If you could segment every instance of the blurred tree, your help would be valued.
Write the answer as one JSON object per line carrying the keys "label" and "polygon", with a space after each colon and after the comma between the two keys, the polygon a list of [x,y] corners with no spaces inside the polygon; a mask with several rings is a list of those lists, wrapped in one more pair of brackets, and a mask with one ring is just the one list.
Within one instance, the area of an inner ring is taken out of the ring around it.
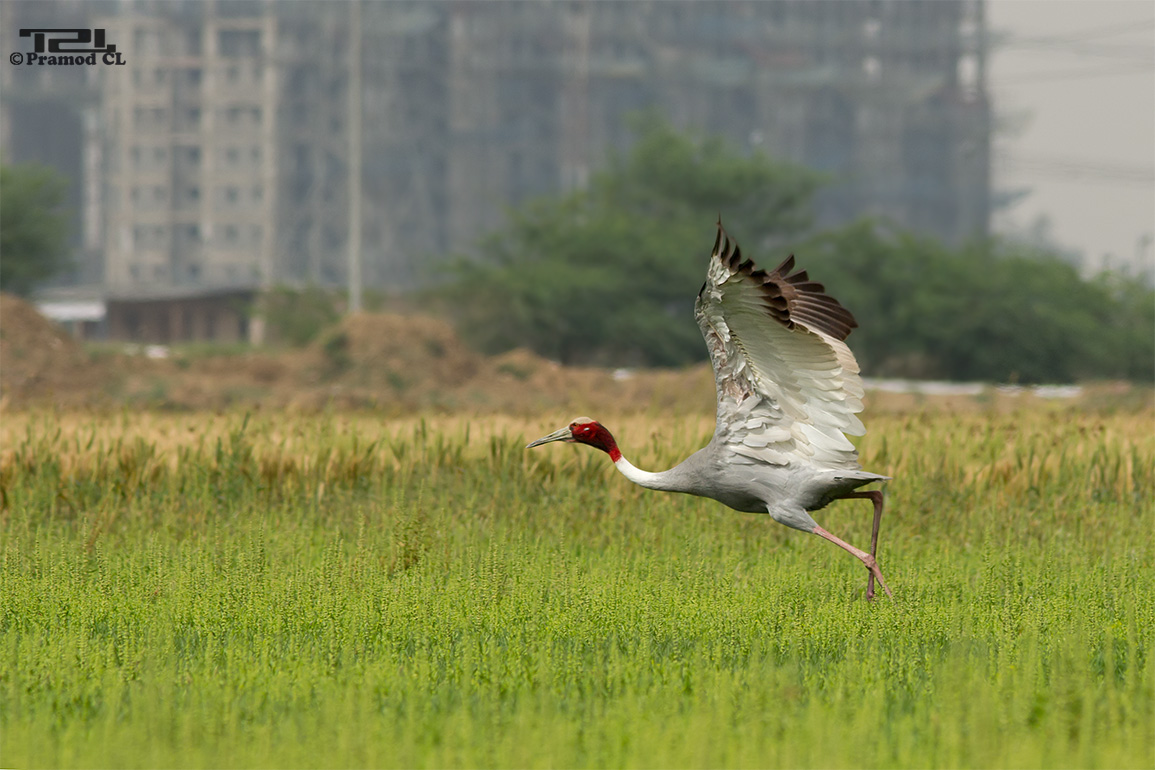
{"label": "blurred tree", "polygon": [[588,189],[562,197],[540,199],[511,215],[507,228],[482,240],[477,260],[460,260],[452,267],[453,282],[441,291],[467,340],[491,353],[522,345],[561,362],[615,365],[677,365],[704,358],[704,348],[692,316],[693,299],[701,284],[705,262],[714,238],[712,224],[702,212],[723,213],[728,230],[742,233],[744,247],[765,248],[799,234],[810,222],[810,201],[822,177],[803,168],[776,163],[761,153],[744,154],[715,138],[702,139],[681,135],[650,114],[635,119],[636,142],[630,153],[613,158],[607,171],[595,176]]}
{"label": "blurred tree", "polygon": [[973,241],[954,250],[932,240],[865,220],[812,238],[800,251],[807,255],[805,263],[856,316],[860,325],[849,341],[865,371],[872,375],[1031,383],[1113,378],[1155,379],[1155,294],[1136,280],[1114,274],[1085,282],[1063,254],[1022,243],[994,239]]}
{"label": "blurred tree", "polygon": [[263,294],[260,300],[260,310],[266,320],[270,340],[285,343],[297,347],[303,347],[317,337],[320,333],[340,320],[343,301],[338,292],[310,285],[303,288],[294,288],[282,286],[274,287]]}
{"label": "blurred tree", "polygon": [[1155,380],[1155,292],[1120,274],[1085,282],[1065,254],[1041,245],[995,239],[977,240],[955,248],[877,221],[863,220],[831,230],[809,234],[811,200],[823,178],[807,170],[775,162],[761,154],[746,155],[716,139],[684,137],[649,115],[636,123],[637,140],[630,153],[618,157],[584,190],[567,196],[541,199],[511,214],[508,227],[482,240],[479,259],[455,262],[448,285],[438,290],[467,341],[490,353],[522,345],[561,362],[609,365],[678,365],[707,358],[692,312],[714,235],[709,218],[720,211],[729,233],[740,241],[744,254],[770,270],[789,253],[856,315],[860,326],[848,340],[867,375],[1033,383],[1126,377],[1145,381]]}
{"label": "blurred tree", "polygon": [[62,209],[67,182],[49,168],[33,164],[12,165],[0,164],[0,290],[26,296],[40,283],[69,267],[67,214]]}
{"label": "blurred tree", "polygon": [[1091,283],[1110,300],[1103,309],[1101,320],[1108,333],[1097,341],[1097,348],[1105,365],[1099,377],[1120,377],[1150,384],[1155,381],[1155,292],[1142,277],[1107,271],[1099,276]]}

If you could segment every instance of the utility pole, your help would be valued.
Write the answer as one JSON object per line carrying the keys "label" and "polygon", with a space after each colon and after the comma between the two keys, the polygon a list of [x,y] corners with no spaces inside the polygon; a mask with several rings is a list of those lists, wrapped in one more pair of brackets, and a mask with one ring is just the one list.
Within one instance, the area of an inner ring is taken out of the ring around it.
{"label": "utility pole", "polygon": [[361,101],[362,81],[362,62],[361,51],[362,33],[360,0],[350,0],[350,29],[349,126],[349,225],[348,242],[349,246],[348,283],[349,300],[348,309],[351,314],[362,310],[362,111]]}
{"label": "utility pole", "polygon": [[589,121],[588,113],[589,91],[589,58],[591,19],[588,5],[583,4],[571,6],[565,10],[563,67],[564,81],[562,92],[562,186],[565,191],[585,189],[588,185],[589,148],[588,143]]}

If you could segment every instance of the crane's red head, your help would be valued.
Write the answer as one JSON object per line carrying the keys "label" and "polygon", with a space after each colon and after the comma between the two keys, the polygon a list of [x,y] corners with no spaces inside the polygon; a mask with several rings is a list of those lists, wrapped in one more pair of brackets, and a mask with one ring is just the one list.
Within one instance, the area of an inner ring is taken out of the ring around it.
{"label": "crane's red head", "polygon": [[610,455],[612,461],[617,462],[621,454],[612,435],[606,428],[596,421],[587,417],[578,417],[567,426],[527,445],[529,448],[556,441],[587,444],[606,452]]}

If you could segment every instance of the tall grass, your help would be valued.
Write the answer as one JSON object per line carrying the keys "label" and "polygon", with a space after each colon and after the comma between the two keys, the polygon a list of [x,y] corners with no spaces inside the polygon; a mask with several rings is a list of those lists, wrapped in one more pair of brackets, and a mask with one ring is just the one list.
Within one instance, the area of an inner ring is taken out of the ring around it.
{"label": "tall grass", "polygon": [[[371,415],[6,415],[0,430],[0,764],[8,766],[806,766],[1149,767],[1155,758],[1153,674],[1155,437],[1150,414],[1103,416],[1038,410],[999,415],[900,415],[875,419],[861,445],[865,467],[891,474],[880,559],[896,600],[863,602],[864,572],[850,557],[818,540],[705,500],[646,492],[617,477],[603,455],[581,447],[521,448],[565,421],[429,418],[384,423]],[[604,419],[638,466],[670,466],[709,438],[710,417]],[[856,544],[869,537],[869,505],[845,501],[817,515],[823,525]]]}

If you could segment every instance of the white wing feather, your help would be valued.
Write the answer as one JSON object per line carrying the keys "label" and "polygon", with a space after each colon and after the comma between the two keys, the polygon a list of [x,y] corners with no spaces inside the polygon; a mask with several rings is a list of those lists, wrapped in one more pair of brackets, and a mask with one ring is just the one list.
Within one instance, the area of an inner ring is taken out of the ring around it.
{"label": "white wing feather", "polygon": [[[719,226],[719,238],[710,262],[706,283],[696,303],[695,315],[709,349],[715,373],[718,400],[715,443],[732,451],[737,462],[789,465],[802,464],[825,469],[860,470],[856,450],[845,434],[862,435],[865,429],[858,417],[864,393],[856,360],[846,344],[830,334],[804,312],[789,312],[814,297],[794,295],[788,311],[771,314],[764,283],[786,276],[759,271],[749,262],[739,264],[737,247],[731,251],[729,240]],[[822,298],[837,307],[853,325],[852,316],[827,297]]]}

